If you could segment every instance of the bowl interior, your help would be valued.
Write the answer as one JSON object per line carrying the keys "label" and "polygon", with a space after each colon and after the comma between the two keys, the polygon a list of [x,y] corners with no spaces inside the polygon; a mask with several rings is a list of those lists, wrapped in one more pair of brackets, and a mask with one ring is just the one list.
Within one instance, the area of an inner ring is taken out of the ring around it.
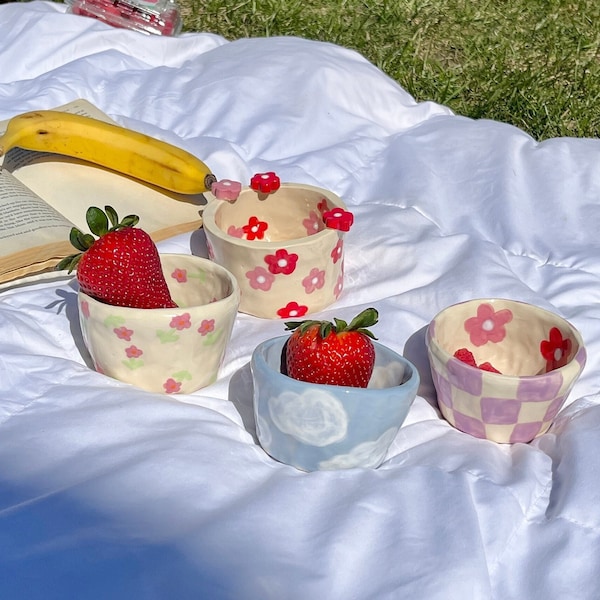
{"label": "bowl interior", "polygon": [[214,218],[216,226],[223,232],[232,237],[250,241],[258,241],[271,242],[304,238],[322,231],[325,227],[322,216],[324,212],[342,204],[329,197],[326,197],[320,189],[307,186],[292,186],[284,183],[276,192],[266,195],[258,193],[251,189],[243,189],[235,203],[222,202],[216,211]]}
{"label": "bowl interior", "polygon": [[582,344],[581,336],[565,319],[553,313],[532,305],[516,301],[496,299],[486,299],[465,302],[449,307],[434,318],[433,341],[446,355],[453,356],[457,350],[465,348],[471,352],[477,365],[487,362],[504,375],[515,376],[532,376],[546,373],[567,364],[576,356]]}

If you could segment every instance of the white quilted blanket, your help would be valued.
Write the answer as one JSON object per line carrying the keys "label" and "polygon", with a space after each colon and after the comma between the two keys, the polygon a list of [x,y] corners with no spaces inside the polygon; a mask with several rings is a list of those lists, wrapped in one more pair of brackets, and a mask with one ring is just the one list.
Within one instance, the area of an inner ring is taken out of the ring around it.
{"label": "white quilted blanket", "polygon": [[[497,122],[469,120],[431,102],[420,103],[357,53],[332,45],[293,38],[227,40],[205,32],[164,39],[113,28],[88,18],[64,14],[65,5],[31,2],[0,5],[0,120],[30,109],[53,107],[81,97],[91,101],[117,121],[183,146],[205,160],[219,177],[247,181],[256,172],[276,171],[283,180],[319,185],[340,194],[356,217],[346,241],[346,286],[341,298],[321,316],[349,318],[371,304],[380,311],[379,340],[415,361],[423,379],[421,390],[383,465],[378,469],[304,473],[270,459],[255,441],[248,362],[256,343],[284,332],[282,323],[239,315],[219,380],[205,390],[175,398],[143,392],[88,369],[77,323],[74,286],[67,281],[37,283],[0,292],[0,598],[10,600],[98,599],[317,600],[534,600],[596,600],[600,590],[600,139],[552,139],[539,144],[517,128]],[[562,314],[581,331],[589,354],[586,368],[551,430],[530,444],[500,445],[456,432],[438,413],[423,343],[423,330],[438,310],[463,299],[496,296],[528,301]],[[203,253],[187,235],[160,244],[163,251]]]}

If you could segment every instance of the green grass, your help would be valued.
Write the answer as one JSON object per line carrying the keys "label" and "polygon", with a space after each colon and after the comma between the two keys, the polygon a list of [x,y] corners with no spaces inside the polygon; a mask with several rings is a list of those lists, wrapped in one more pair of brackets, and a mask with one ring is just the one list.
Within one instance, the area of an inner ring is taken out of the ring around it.
{"label": "green grass", "polygon": [[231,40],[244,37],[291,35],[332,42],[358,51],[398,82],[418,100],[432,100],[448,106],[458,114],[475,118],[488,118],[516,125],[539,140],[557,136],[600,137],[600,2],[594,0],[372,0],[179,0],[186,31],[210,31]]}

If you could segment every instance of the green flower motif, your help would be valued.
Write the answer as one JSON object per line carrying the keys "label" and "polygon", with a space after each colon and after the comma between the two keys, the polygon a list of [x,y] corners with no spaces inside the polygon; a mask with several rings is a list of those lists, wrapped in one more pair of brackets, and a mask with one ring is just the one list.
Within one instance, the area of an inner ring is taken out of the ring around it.
{"label": "green flower motif", "polygon": [[121,326],[125,323],[125,318],[115,315],[109,315],[104,321],[104,325],[108,328],[112,329]]}
{"label": "green flower motif", "polygon": [[211,346],[215,344],[222,336],[223,330],[219,329],[212,332],[208,333],[204,336],[203,343],[204,346]]}
{"label": "green flower motif", "polygon": [[169,343],[176,342],[179,338],[179,336],[174,329],[166,331],[159,330],[156,332],[157,336],[162,343]]}
{"label": "green flower motif", "polygon": [[143,366],[144,366],[144,361],[141,359],[132,357],[122,361],[122,363],[127,367],[132,370],[134,370]]}
{"label": "green flower motif", "polygon": [[186,370],[184,370],[176,373],[172,374],[172,378],[178,381],[188,380],[192,380],[192,376],[190,372]]}

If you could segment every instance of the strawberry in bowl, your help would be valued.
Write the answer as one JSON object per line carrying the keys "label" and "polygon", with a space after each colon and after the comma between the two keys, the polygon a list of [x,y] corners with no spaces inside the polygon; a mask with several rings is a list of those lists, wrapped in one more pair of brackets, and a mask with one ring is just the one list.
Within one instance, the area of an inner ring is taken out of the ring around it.
{"label": "strawberry in bowl", "polygon": [[377,341],[368,329],[378,321],[378,312],[369,307],[347,323],[343,320],[290,322],[286,326],[290,334],[266,340],[255,349],[251,359],[254,411],[258,438],[262,447],[272,458],[305,471],[340,469],[359,467],[375,468],[382,463],[417,394],[420,380],[416,367],[401,355]]}
{"label": "strawberry in bowl", "polygon": [[230,272],[209,260],[186,254],[159,254],[155,245],[146,232],[136,226],[139,220],[135,214],[120,220],[109,206],[104,211],[93,207],[86,212],[92,235],[73,228],[71,240],[80,252],[65,259],[58,267],[77,270],[79,319],[83,340],[94,367],[100,373],[151,392],[174,394],[191,393],[214,382],[217,377],[238,311],[240,294],[237,282]]}

